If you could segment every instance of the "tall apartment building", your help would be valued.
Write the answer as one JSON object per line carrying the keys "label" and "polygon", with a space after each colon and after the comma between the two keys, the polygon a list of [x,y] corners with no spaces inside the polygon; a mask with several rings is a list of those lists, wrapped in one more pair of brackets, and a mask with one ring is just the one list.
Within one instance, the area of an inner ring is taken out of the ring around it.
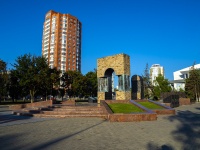
{"label": "tall apartment building", "polygon": [[63,72],[70,70],[82,71],[81,70],[81,22],[75,17],[69,14],[62,14],[51,10],[46,14],[43,28],[42,49],[42,55],[46,58],[47,58],[49,66],[53,69],[54,67]]}
{"label": "tall apartment building", "polygon": [[155,83],[156,78],[156,76],[157,78],[160,73],[163,77],[164,75],[164,68],[158,64],[153,64],[150,69],[150,77],[152,85],[156,85],[156,81]]}

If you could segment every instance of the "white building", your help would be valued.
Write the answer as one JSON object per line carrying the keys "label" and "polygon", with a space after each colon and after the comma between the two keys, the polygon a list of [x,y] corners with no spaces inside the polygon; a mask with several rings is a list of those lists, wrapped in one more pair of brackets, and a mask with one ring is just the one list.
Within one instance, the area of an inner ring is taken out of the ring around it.
{"label": "white building", "polygon": [[[185,79],[189,78],[189,72],[190,70],[193,66],[191,66],[186,68],[173,72],[173,74],[174,80],[170,82],[174,84],[174,89],[178,91],[181,89],[183,89],[184,91],[185,87]],[[195,66],[194,64],[194,68],[196,69],[200,69],[200,64],[196,64]]]}
{"label": "white building", "polygon": [[152,85],[156,85],[156,81],[155,83],[156,79],[156,76],[157,78],[160,73],[163,77],[164,75],[164,69],[161,65],[160,67],[160,64],[153,64],[150,69],[150,78]]}

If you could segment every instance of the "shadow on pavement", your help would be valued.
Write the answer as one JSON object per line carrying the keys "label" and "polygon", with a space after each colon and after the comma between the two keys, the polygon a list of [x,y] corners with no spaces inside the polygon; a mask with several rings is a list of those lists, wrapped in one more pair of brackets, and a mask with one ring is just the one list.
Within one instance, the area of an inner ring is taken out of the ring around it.
{"label": "shadow on pavement", "polygon": [[[187,110],[177,110],[177,111],[176,115],[169,116],[165,119],[167,119],[172,122],[174,121],[178,121],[181,122],[177,125],[176,130],[172,131],[171,133],[173,137],[173,141],[174,140],[182,145],[182,148],[180,149],[187,150],[195,150],[200,149],[200,112],[198,111],[192,111],[194,112]],[[147,145],[147,149],[150,150],[176,150],[177,148],[169,144],[166,144],[161,146],[157,144],[154,142],[149,142]],[[200,111],[200,107],[196,107],[195,109]]]}
{"label": "shadow on pavement", "polygon": [[4,150],[18,150],[23,149],[26,145],[24,143],[20,143],[19,146],[16,146],[18,144],[15,144],[15,148],[14,146],[13,148],[13,143],[15,143],[18,141],[16,140],[22,136],[24,135],[22,134],[8,134],[6,135],[0,136],[0,141],[1,149]]}
{"label": "shadow on pavement", "polygon": [[32,117],[28,116],[18,116],[10,114],[6,114],[4,115],[0,115],[0,124],[11,122],[21,120],[29,119]]}
{"label": "shadow on pavement", "polygon": [[41,144],[31,149],[31,150],[35,150],[42,149],[50,148],[51,146],[52,145],[59,142],[63,140],[65,140],[74,136],[80,133],[88,130],[101,124],[105,122],[107,120],[105,120],[101,121],[101,122],[96,124],[84,129],[69,135],[63,136],[59,138],[49,141],[43,144]]}
{"label": "shadow on pavement", "polygon": [[32,117],[30,116],[19,116],[12,114],[12,112],[13,111],[9,110],[8,106],[1,106],[0,109],[0,124],[2,124],[16,121],[21,120],[29,119]]}
{"label": "shadow on pavement", "polygon": [[150,143],[148,143],[147,148],[147,150],[176,150],[170,145],[163,145],[160,147],[156,144],[152,142]]}
{"label": "shadow on pavement", "polygon": [[[167,117],[172,122],[175,120],[177,120],[181,123],[176,127],[178,128],[174,131],[172,133],[175,141],[180,142],[182,145],[183,146],[182,149],[188,149],[193,150],[200,149],[200,115],[199,113],[195,113],[191,111],[188,110],[184,111],[177,111],[177,115]],[[200,109],[200,108],[196,108],[196,109]]]}

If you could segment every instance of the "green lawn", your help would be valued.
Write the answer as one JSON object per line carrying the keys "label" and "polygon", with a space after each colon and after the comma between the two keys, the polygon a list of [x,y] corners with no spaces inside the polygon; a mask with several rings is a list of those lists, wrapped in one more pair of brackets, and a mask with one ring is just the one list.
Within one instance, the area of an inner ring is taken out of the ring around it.
{"label": "green lawn", "polygon": [[143,110],[132,104],[124,103],[112,103],[107,105],[110,107],[114,114],[115,113],[125,113],[140,112],[145,112]]}
{"label": "green lawn", "polygon": [[145,107],[149,109],[165,109],[165,108],[156,104],[152,103],[148,101],[144,101],[146,102],[136,102],[138,103]]}

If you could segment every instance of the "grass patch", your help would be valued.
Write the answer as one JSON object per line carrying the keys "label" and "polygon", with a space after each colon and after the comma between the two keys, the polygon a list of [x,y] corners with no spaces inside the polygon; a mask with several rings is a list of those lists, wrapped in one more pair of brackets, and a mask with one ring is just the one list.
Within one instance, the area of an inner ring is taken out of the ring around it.
{"label": "grass patch", "polygon": [[148,101],[144,101],[146,102],[136,102],[138,103],[145,107],[149,109],[165,109],[165,108],[161,106]]}
{"label": "grass patch", "polygon": [[111,109],[113,112],[114,113],[125,113],[140,112],[145,112],[143,110],[132,104],[126,103],[110,103],[112,104],[108,104],[108,105]]}

